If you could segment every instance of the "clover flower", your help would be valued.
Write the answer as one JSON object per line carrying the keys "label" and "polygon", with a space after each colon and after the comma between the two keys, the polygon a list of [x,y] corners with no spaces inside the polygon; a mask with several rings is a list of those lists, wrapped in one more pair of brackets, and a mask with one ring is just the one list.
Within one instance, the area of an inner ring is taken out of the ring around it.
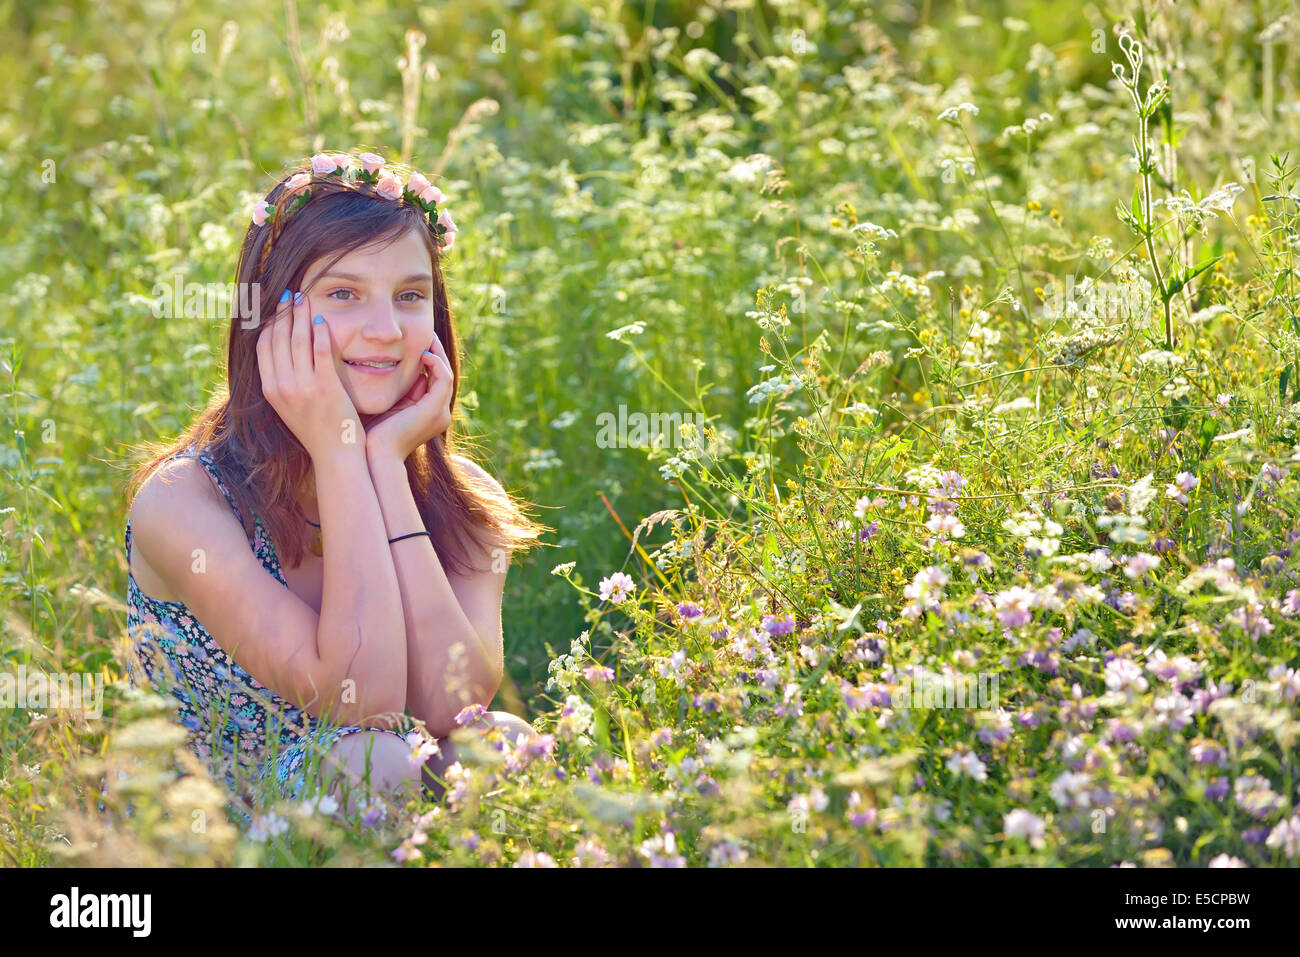
{"label": "clover flower", "polygon": [[634,580],[624,572],[617,572],[602,579],[599,584],[601,599],[610,601],[614,604],[620,604],[630,595],[634,586]]}

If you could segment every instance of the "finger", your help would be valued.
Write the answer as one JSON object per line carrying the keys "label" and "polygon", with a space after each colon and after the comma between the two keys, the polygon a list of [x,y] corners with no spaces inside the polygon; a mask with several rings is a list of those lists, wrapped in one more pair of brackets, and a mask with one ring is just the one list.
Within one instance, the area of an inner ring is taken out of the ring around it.
{"label": "finger", "polygon": [[274,364],[271,349],[270,324],[264,324],[258,335],[256,347],[258,366],[262,384],[263,394],[269,398],[274,389],[276,380]]}
{"label": "finger", "polygon": [[450,361],[446,351],[438,336],[435,331],[428,351],[442,358],[450,366]]}
{"label": "finger", "polygon": [[295,374],[305,382],[313,378],[314,374],[313,347],[313,336],[310,327],[312,318],[310,314],[311,305],[305,293],[301,302],[293,306],[293,321],[291,329],[291,351]]}
{"label": "finger", "polygon": [[279,377],[274,346],[274,338],[275,330],[288,314],[292,307],[291,302],[282,299],[273,312],[270,323],[264,323],[259,335],[258,346],[259,364],[264,367],[268,380],[267,384],[274,386],[279,381]]}
{"label": "finger", "polygon": [[310,329],[312,354],[311,358],[313,370],[318,373],[327,369],[333,369],[331,341],[328,325],[328,321],[323,318],[321,322],[314,322],[314,316],[310,322],[304,322]]}
{"label": "finger", "polygon": [[290,302],[285,309],[277,314],[271,334],[271,349],[278,382],[284,385],[291,383],[293,378],[293,368],[292,357],[289,345],[294,307]]}

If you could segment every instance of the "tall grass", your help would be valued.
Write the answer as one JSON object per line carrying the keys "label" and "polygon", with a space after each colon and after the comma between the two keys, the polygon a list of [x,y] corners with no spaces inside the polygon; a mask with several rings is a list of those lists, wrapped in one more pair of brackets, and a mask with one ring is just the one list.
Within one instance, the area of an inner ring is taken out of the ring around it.
{"label": "tall grass", "polygon": [[[528,714],[546,735],[529,748],[466,741],[444,804],[394,803],[355,819],[274,803],[245,831],[176,739],[160,698],[111,686],[102,722],[59,711],[0,710],[0,844],[10,864],[76,861],[579,865],[1289,864],[1300,850],[1295,755],[1297,678],[1294,462],[1300,454],[1300,324],[1296,317],[1296,28],[1282,4],[1134,6],[1116,23],[1037,4],[924,7],[735,2],[697,5],[483,3],[422,11],[414,24],[364,2],[323,9],[67,5],[10,14],[23,44],[0,57],[11,105],[0,147],[16,179],[4,216],[5,362],[5,666],[116,673],[124,634],[123,469],[131,442],[176,432],[218,378],[223,317],[157,320],[148,307],[158,281],[226,282],[248,207],[289,157],[363,142],[440,172],[462,229],[448,275],[465,343],[464,422],[501,483],[543,506],[557,547],[512,569],[504,609],[509,680],[499,704]],[[597,441],[599,416],[702,413],[701,440],[612,449]],[[945,707],[926,695],[963,675],[997,679],[993,706]]]}

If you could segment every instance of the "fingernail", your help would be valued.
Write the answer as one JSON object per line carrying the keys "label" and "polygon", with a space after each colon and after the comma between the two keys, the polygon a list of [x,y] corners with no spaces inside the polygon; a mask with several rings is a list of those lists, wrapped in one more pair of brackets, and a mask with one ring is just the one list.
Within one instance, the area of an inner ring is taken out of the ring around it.
{"label": "fingernail", "polygon": [[295,304],[299,304],[304,300],[304,295],[301,291],[293,292],[293,301]]}
{"label": "fingernail", "polygon": [[431,355],[432,357],[433,353],[431,351],[426,349],[424,352],[425,355]]}
{"label": "fingernail", "polygon": [[283,304],[289,301],[291,297],[291,291],[287,289],[282,293],[279,301]]}
{"label": "fingernail", "polygon": [[314,318],[313,322],[316,324],[323,323],[323,316],[318,315]]}

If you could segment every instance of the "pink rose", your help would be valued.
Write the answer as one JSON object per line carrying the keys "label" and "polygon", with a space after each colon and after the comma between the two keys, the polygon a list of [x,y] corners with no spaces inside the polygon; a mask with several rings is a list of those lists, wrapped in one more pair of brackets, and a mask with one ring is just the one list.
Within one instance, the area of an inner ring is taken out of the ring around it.
{"label": "pink rose", "polygon": [[359,156],[364,168],[367,173],[375,173],[382,167],[385,161],[383,157],[371,152],[364,152]]}
{"label": "pink rose", "polygon": [[304,172],[296,174],[287,181],[286,186],[286,190],[291,192],[309,184],[312,178],[311,174]]}
{"label": "pink rose", "polygon": [[445,227],[449,234],[453,234],[458,232],[458,228],[454,223],[449,212],[444,209],[440,214],[437,220],[438,224]]}
{"label": "pink rose", "polygon": [[444,250],[450,250],[454,244],[456,233],[448,231],[443,238],[443,246]]}
{"label": "pink rose", "polygon": [[413,172],[408,180],[407,189],[418,197],[432,186],[422,173],[417,172]]}
{"label": "pink rose", "polygon": [[259,200],[254,205],[252,211],[252,218],[254,225],[260,226],[266,222],[270,209],[274,208],[264,200]]}
{"label": "pink rose", "polygon": [[429,203],[436,205],[442,203],[446,197],[437,186],[429,185],[428,188],[419,193],[420,198]]}
{"label": "pink rose", "polygon": [[312,168],[315,173],[323,175],[333,172],[336,167],[335,161],[328,155],[321,153],[312,156],[311,159]]}
{"label": "pink rose", "polygon": [[384,197],[389,199],[396,200],[400,199],[402,195],[402,184],[396,177],[390,174],[386,174],[378,180],[376,188],[379,194]]}

